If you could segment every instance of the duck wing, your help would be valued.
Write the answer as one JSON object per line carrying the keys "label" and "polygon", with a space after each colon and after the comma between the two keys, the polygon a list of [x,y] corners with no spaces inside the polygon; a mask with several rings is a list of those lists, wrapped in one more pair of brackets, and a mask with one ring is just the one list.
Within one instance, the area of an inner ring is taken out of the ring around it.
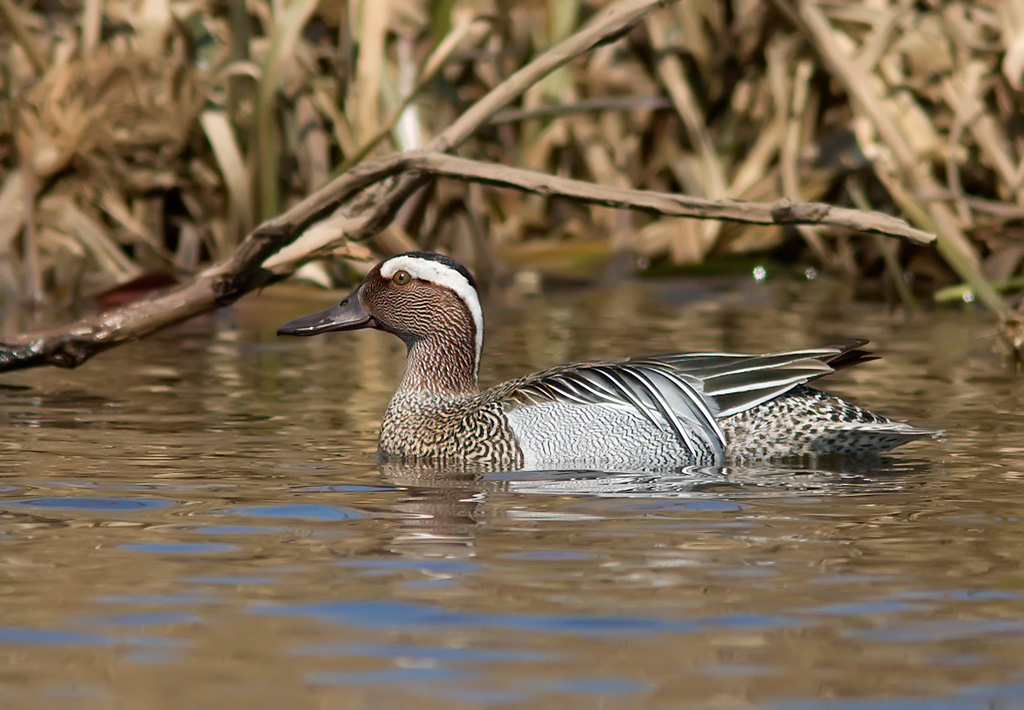
{"label": "duck wing", "polygon": [[681,373],[697,378],[702,382],[704,393],[718,404],[717,418],[724,418],[751,408],[777,397],[793,388],[845,368],[878,358],[860,348],[869,342],[861,339],[849,339],[826,344],[819,347],[787,352],[756,355],[723,353],[671,353],[644,357],[630,362],[657,362],[669,365]]}
{"label": "duck wing", "polygon": [[681,372],[670,363],[653,360],[638,360],[613,362],[596,362],[565,365],[540,372],[500,385],[487,393],[488,399],[499,400],[510,406],[525,406],[536,402],[559,401],[585,405],[607,405],[630,408],[658,427],[669,426],[682,446],[696,458],[702,456],[709,439],[714,447],[723,450],[725,446],[724,436],[716,421],[717,404],[703,393],[700,379]]}
{"label": "duck wing", "polygon": [[585,405],[595,404],[630,407],[656,426],[669,426],[687,450],[696,455],[700,441],[711,439],[715,446],[725,447],[725,438],[717,420],[749,409],[774,398],[796,387],[845,367],[874,358],[860,348],[866,340],[846,340],[809,349],[760,355],[721,353],[670,353],[612,362],[592,362],[559,366],[499,385],[483,395],[487,401],[500,401],[512,407],[545,401],[562,401]]}

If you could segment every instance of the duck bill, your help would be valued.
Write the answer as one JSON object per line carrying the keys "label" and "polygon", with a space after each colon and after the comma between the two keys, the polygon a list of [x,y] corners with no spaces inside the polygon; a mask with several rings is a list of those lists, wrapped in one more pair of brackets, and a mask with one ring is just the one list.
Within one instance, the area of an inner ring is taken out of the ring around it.
{"label": "duck bill", "polygon": [[338,304],[322,311],[295,319],[279,327],[277,331],[277,335],[311,336],[326,332],[358,329],[377,326],[372,316],[367,313],[361,305],[357,290]]}

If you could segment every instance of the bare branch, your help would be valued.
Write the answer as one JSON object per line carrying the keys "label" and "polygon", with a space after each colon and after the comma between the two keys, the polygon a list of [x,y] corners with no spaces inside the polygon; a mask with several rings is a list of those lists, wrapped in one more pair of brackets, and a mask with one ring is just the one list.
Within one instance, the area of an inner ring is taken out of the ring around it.
{"label": "bare branch", "polygon": [[609,187],[501,165],[494,165],[442,154],[409,155],[404,168],[419,170],[425,173],[483,183],[541,194],[560,196],[611,207],[646,210],[670,216],[720,220],[767,225],[825,225],[902,238],[921,244],[928,244],[936,238],[933,234],[913,228],[903,220],[886,214],[832,206],[824,203],[808,202],[795,203],[785,199],[771,204],[726,200],[713,200],[677,194]]}
{"label": "bare branch", "polygon": [[[229,260],[199,276],[193,283],[156,298],[115,309],[64,327],[25,337],[0,347],[0,371],[49,364],[73,368],[98,352],[130,339],[137,339],[169,325],[232,302],[248,291],[287,275],[302,262],[317,256],[314,248],[297,260],[276,266],[272,274],[260,268],[265,259],[282,248],[359,189],[395,175],[443,176],[546,195],[554,195],[615,208],[639,209],[673,216],[767,224],[804,224],[827,225],[903,238],[919,243],[929,243],[935,236],[910,227],[903,220],[877,212],[867,212],[815,203],[793,203],[787,200],[771,204],[697,198],[682,195],[608,187],[505,166],[489,164],[437,153],[405,153],[367,161],[337,179],[284,214],[257,227]],[[343,230],[318,247],[322,250],[345,240],[361,241],[371,237],[383,226],[370,215],[350,217]],[[394,207],[401,203],[391,189],[388,194]]]}
{"label": "bare branch", "polygon": [[[199,275],[194,282],[162,295],[86,318],[70,325],[18,337],[8,343],[0,343],[0,372],[47,364],[75,368],[97,353],[124,342],[139,339],[165,327],[233,302],[248,292],[279,277],[260,268],[266,258],[292,242],[311,224],[326,217],[361,189],[401,170],[401,160],[392,163],[387,159],[358,164],[279,217],[267,221],[247,236],[229,259]],[[461,144],[498,111],[547,74],[575,58],[626,33],[654,9],[674,0],[621,0],[600,11],[584,27],[546,51],[487,93],[430,143],[431,150],[448,150]],[[406,172],[378,193],[353,202],[347,211],[351,216],[345,230],[350,240],[364,239],[387,225],[400,205],[425,179],[422,175]]]}
{"label": "bare branch", "polygon": [[[508,166],[491,164],[439,153],[410,153],[392,155],[364,163],[360,180],[374,174],[379,180],[393,174],[413,172],[423,176],[443,177],[513,189],[548,196],[557,196],[607,207],[647,211],[669,216],[759,224],[828,226],[904,239],[919,244],[929,244],[936,238],[933,234],[911,227],[906,221],[884,213],[845,208],[817,202],[793,202],[785,198],[770,204],[729,200],[714,200],[678,194],[610,187]],[[306,261],[326,255],[346,240],[360,240],[376,233],[364,219],[358,222],[350,220],[338,224],[336,229],[322,233],[319,241],[304,241],[301,248],[286,257],[279,253],[263,265],[277,275],[288,275]]]}
{"label": "bare branch", "polygon": [[[804,224],[827,225],[903,238],[925,244],[935,237],[887,215],[811,203],[780,202],[769,204],[695,198],[682,195],[609,187],[446,155],[442,152],[458,145],[508,103],[549,72],[598,45],[622,35],[662,2],[657,0],[622,0],[599,13],[589,24],[499,84],[431,142],[430,151],[391,155],[361,162],[283,214],[260,225],[249,234],[230,258],[199,275],[193,282],[156,297],[88,317],[70,325],[20,337],[0,346],[0,372],[47,364],[74,368],[102,350],[136,339],[215,308],[232,303],[246,293],[285,276],[324,247],[368,239],[390,223],[397,209],[424,181],[440,176],[572,199],[619,208],[638,209],[673,216],[767,224]],[[338,231],[327,235],[322,245],[304,245],[297,255],[275,261],[272,271],[264,265],[310,227],[333,214],[342,205],[347,205],[342,215],[333,218]]]}

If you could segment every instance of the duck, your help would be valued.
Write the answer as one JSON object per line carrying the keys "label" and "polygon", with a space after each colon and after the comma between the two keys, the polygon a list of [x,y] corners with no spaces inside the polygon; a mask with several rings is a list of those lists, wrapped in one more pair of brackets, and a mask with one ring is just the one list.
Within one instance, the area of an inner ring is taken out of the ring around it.
{"label": "duck", "polygon": [[380,422],[379,451],[384,460],[428,463],[434,465],[474,464],[509,470],[586,469],[603,470],[720,466],[727,462],[840,455],[873,456],[914,440],[941,434],[876,414],[807,384],[834,372],[877,358],[861,348],[869,341],[849,338],[807,349],[761,354],[704,352],[659,354],[621,360],[568,363],[482,389],[477,382],[484,341],[483,309],[477,282],[466,267],[444,254],[413,250],[386,259],[374,266],[350,295],[327,309],[289,321],[277,329],[278,335],[305,336],[369,328],[395,334],[407,347],[406,370]]}

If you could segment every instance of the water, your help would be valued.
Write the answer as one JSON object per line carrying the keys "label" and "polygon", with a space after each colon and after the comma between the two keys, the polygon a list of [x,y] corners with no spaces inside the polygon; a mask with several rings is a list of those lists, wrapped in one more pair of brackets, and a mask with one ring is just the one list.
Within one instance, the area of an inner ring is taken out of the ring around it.
{"label": "water", "polygon": [[282,288],[147,340],[103,354],[76,371],[40,370],[3,376],[3,476],[0,480],[0,705],[21,708],[477,707],[874,709],[1024,708],[1024,478],[1023,387],[989,352],[990,323],[976,311],[929,313],[906,319],[875,305],[854,304],[829,283],[746,286],[728,295],[684,281],[555,294],[545,299],[491,303],[483,376],[487,383],[569,360],[683,349],[751,351],[803,347],[850,335],[870,337],[884,358],[829,379],[828,389],[888,413],[948,431],[947,441],[915,444],[870,469],[733,469],[708,477],[564,474],[469,474],[379,467],[374,456],[376,425],[404,365],[401,345],[382,333],[349,333],[302,340],[273,337],[278,323],[326,305],[330,296],[299,297]]}

